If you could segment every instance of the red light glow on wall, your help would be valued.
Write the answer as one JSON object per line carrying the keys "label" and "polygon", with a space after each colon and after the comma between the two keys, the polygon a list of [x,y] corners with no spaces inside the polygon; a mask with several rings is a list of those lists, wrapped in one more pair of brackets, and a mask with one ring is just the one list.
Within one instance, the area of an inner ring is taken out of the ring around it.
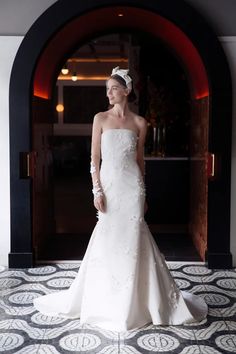
{"label": "red light glow on wall", "polygon": [[53,86],[55,82],[58,68],[61,61],[66,55],[82,41],[86,41],[86,38],[90,38],[94,37],[99,33],[117,31],[121,28],[133,30],[138,29],[151,34],[161,39],[174,53],[185,69],[189,82],[192,98],[198,99],[209,96],[209,85],[206,71],[201,58],[197,50],[191,41],[181,29],[168,20],[152,12],[141,9],[129,7],[108,7],[90,12],[73,20],[63,27],[52,39],[42,53],[37,66],[34,79],[34,95],[47,99],[50,98]]}

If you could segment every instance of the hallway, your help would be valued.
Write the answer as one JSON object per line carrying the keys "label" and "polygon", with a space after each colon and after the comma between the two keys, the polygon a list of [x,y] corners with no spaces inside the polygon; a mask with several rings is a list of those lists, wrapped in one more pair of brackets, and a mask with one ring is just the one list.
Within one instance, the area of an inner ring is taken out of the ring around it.
{"label": "hallway", "polygon": [[[73,261],[76,260],[82,260],[87,247],[89,241],[90,235],[86,234],[57,234],[50,238],[41,257],[42,258],[38,260],[39,264],[42,260],[51,262],[49,261],[60,260],[58,261],[69,260]],[[200,257],[195,248],[190,238],[187,234],[164,234],[153,234],[155,240],[160,250],[164,255],[167,261],[196,261],[201,261]]]}
{"label": "hallway", "polygon": [[[96,211],[93,205],[93,200],[90,185],[90,175],[88,172],[89,168],[87,166],[82,169],[85,173],[68,172],[57,176],[54,180],[54,200],[56,233],[47,239],[47,242],[38,259],[39,263],[43,260],[51,261],[60,260],[58,261],[69,260],[82,260],[88,244],[91,235],[97,221],[96,215]],[[187,233],[175,232],[171,233],[171,224],[168,232],[154,232],[150,229],[157,244],[167,261],[202,261],[190,237]]]}
{"label": "hallway", "polygon": [[57,317],[46,317],[35,311],[32,305],[33,299],[41,294],[52,292],[68,288],[77,273],[80,263],[62,263],[47,265],[31,269],[11,270],[0,268],[0,311],[1,315],[0,322],[0,350],[5,352],[21,354],[46,353],[56,354],[61,353],[108,354],[141,354],[162,353],[185,354],[189,353],[200,354],[219,354],[236,352],[236,316],[235,312],[236,304],[236,270],[222,270],[216,271],[208,269],[200,263],[184,263],[170,262],[168,265],[174,278],[180,288],[201,295],[209,305],[209,313],[207,319],[197,324],[171,327],[148,325],[144,328],[120,334],[110,331],[104,331],[88,325],[80,325],[79,319],[73,320],[68,320]]}

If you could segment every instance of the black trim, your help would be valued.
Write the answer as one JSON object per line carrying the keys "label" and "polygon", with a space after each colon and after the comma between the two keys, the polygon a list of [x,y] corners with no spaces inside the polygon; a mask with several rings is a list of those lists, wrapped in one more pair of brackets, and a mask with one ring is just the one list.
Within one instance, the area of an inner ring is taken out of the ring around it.
{"label": "black trim", "polygon": [[225,254],[223,253],[208,253],[207,261],[209,269],[227,269],[232,268],[232,257],[230,253]]}
{"label": "black trim", "polygon": [[28,268],[29,266],[34,264],[33,253],[10,253],[9,256],[9,267],[12,268]]}
{"label": "black trim", "polygon": [[[13,65],[10,83],[10,156],[11,190],[11,243],[10,266],[19,267],[23,265],[29,267],[33,265],[33,257],[27,256],[32,253],[31,196],[31,185],[30,180],[24,180],[19,178],[19,158],[20,152],[31,150],[31,114],[32,92],[32,80],[35,68],[40,54],[53,36],[57,32],[70,21],[86,12],[108,6],[131,6],[152,11],[168,19],[184,31],[196,47],[205,65],[210,83],[211,91],[211,102],[209,144],[209,150],[220,155],[222,163],[220,176],[218,180],[209,182],[208,231],[208,253],[210,257],[209,267],[213,268],[224,267],[231,267],[230,256],[230,207],[231,153],[232,98],[232,89],[231,78],[228,63],[220,43],[216,35],[197,11],[184,1],[160,0],[151,0],[147,1],[139,0],[89,0],[85,1],[71,0],[68,7],[68,0],[59,0],[42,14],[27,33],[18,51]],[[21,260],[25,256],[25,262]]]}

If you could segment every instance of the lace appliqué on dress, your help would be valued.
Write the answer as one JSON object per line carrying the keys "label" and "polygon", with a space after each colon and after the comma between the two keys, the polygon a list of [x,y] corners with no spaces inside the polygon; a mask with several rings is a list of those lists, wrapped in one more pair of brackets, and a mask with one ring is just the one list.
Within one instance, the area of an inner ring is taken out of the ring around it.
{"label": "lace appliqu\u00e9 on dress", "polygon": [[168,295],[168,300],[170,307],[175,308],[177,308],[179,302],[180,292],[180,291],[176,285],[177,284],[172,283],[171,285],[171,289]]}

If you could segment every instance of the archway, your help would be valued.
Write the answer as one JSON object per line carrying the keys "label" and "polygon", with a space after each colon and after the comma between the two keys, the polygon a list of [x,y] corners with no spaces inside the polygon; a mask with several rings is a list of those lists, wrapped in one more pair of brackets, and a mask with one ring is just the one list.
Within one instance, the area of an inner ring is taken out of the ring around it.
{"label": "archway", "polygon": [[[50,97],[52,85],[56,78],[59,69],[66,55],[80,42],[84,42],[96,33],[103,33],[108,30],[118,30],[123,28],[138,29],[152,33],[166,42],[181,59],[186,68],[192,89],[192,96],[196,99],[201,99],[209,95],[210,99],[209,128],[209,139],[208,150],[216,154],[221,162],[220,168],[216,179],[209,182],[208,189],[208,241],[207,258],[209,267],[219,268],[231,266],[229,225],[230,221],[229,207],[230,203],[230,163],[231,141],[231,83],[229,71],[225,56],[217,38],[202,18],[190,7],[184,2],[177,5],[163,0],[158,3],[151,1],[145,5],[140,1],[125,0],[122,6],[115,0],[110,1],[95,1],[88,4],[79,4],[74,0],[69,9],[65,0],[57,3],[48,9],[31,28],[18,51],[12,71],[10,87],[10,121],[11,143],[11,199],[12,245],[9,261],[11,267],[24,267],[33,265],[32,234],[32,212],[31,195],[32,181],[24,176],[24,153],[31,151],[30,131],[31,127],[31,102],[33,90],[35,96],[46,100]],[[188,23],[191,16],[192,20],[190,29]],[[125,15],[121,17],[117,16],[121,11]],[[22,164],[19,177],[19,170],[20,160]],[[222,113],[225,118],[222,122]]]}

